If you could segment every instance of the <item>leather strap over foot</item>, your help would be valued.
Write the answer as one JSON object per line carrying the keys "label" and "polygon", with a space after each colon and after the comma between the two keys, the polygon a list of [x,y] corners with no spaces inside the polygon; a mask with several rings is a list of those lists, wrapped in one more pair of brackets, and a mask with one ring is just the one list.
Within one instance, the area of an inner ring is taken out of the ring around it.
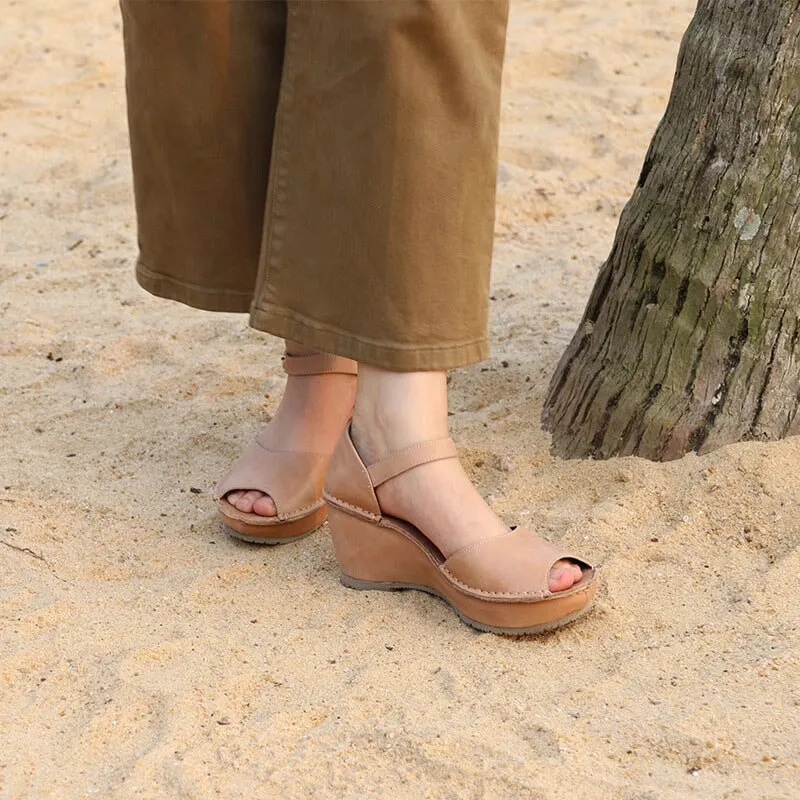
{"label": "leather strap over foot", "polygon": [[[303,452],[270,450],[257,438],[215,487],[215,499],[224,499],[229,492],[255,490],[271,497],[278,513],[276,517],[263,517],[264,524],[295,518],[304,515],[322,506],[322,491],[329,457],[324,454]],[[235,514],[229,508],[228,514]],[[249,520],[253,515],[245,515]]]}
{"label": "leather strap over foot", "polygon": [[381,460],[366,468],[374,489],[387,481],[421,465],[435,461],[458,457],[456,446],[450,437],[442,439],[423,441],[396,452]]}
{"label": "leather strap over foot", "polygon": [[514,597],[519,599],[550,596],[549,575],[554,564],[563,559],[570,560],[579,565],[585,573],[593,568],[588,563],[557,545],[540,538],[528,529],[517,527],[504,535],[490,537],[465,546],[450,555],[440,568],[465,591],[476,596],[491,597]]}

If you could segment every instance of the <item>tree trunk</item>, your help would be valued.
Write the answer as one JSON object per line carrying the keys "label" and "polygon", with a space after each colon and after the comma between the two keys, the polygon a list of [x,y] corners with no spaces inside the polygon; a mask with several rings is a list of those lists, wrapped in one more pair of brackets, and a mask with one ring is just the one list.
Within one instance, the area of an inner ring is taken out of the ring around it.
{"label": "tree trunk", "polygon": [[669,105],[652,141],[637,186],[622,215],[613,249],[601,270],[582,321],[551,382],[542,417],[545,427],[553,433],[553,452],[569,457],[637,455],[656,460],[674,459],[690,451],[704,452],[734,441],[778,439],[799,432],[800,349],[800,0],[700,0],[696,15],[684,37]]}

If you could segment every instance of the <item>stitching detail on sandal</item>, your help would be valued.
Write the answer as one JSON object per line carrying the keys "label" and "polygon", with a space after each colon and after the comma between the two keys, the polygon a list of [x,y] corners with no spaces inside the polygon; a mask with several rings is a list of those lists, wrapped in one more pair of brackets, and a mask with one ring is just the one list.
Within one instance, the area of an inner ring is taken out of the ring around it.
{"label": "stitching detail on sandal", "polygon": [[379,515],[376,515],[358,506],[353,505],[337,497],[326,490],[323,490],[323,498],[328,502],[335,506],[354,512],[359,516],[374,522],[378,522],[383,518]]}
{"label": "stitching detail on sandal", "polygon": [[308,515],[314,511],[324,506],[324,500],[321,500],[284,514],[277,514],[278,518],[282,521],[290,521]]}
{"label": "stitching detail on sandal", "polygon": [[[240,521],[265,527],[274,526],[284,522],[287,522],[307,516],[323,507],[326,504],[322,500],[287,513],[270,516],[259,515],[253,513],[237,512],[248,517],[253,517],[254,519],[242,519]],[[239,511],[224,498],[218,498],[217,502],[220,512],[232,519],[238,519],[237,517],[230,514],[225,513],[225,507],[218,504],[225,503],[236,511]],[[259,519],[258,523],[254,520]]]}

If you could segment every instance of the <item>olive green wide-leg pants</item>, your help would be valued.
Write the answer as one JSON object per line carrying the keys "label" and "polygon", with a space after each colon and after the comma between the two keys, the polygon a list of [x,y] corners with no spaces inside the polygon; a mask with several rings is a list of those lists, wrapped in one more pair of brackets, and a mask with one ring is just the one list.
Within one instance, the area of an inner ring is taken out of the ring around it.
{"label": "olive green wide-leg pants", "polygon": [[249,312],[253,327],[325,351],[396,371],[448,369],[487,357],[488,292],[494,216],[500,88],[507,17],[506,0],[121,0],[127,71],[127,93],[139,241],[138,282],[154,294],[212,311]]}

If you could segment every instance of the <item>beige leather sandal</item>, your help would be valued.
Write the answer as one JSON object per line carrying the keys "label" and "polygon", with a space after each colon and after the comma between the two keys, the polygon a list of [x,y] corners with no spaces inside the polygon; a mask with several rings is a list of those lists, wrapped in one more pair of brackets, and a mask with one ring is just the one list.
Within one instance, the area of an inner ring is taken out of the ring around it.
{"label": "beige leather sandal", "polygon": [[[597,571],[587,563],[520,527],[503,536],[494,536],[464,547],[446,559],[424,533],[405,521],[383,515],[375,493],[376,487],[422,464],[458,456],[452,439],[421,442],[367,467],[354,448],[348,424],[330,461],[324,495],[329,507],[329,524],[343,585],[356,589],[418,589],[441,597],[452,606],[462,621],[480,630],[506,634],[532,634],[561,627],[587,612],[598,588]],[[556,561],[567,558],[577,563],[584,570],[581,580],[567,591],[552,593],[548,587],[550,569]]]}
{"label": "beige leather sandal", "polygon": [[[232,536],[246,541],[267,544],[276,544],[297,540],[311,533],[325,522],[327,514],[322,492],[330,455],[310,452],[270,450],[263,431],[215,487],[214,495],[222,520],[229,529]],[[304,356],[284,356],[283,364],[284,371],[291,376],[305,376],[336,373],[357,375],[357,363],[348,359],[325,354]],[[277,516],[265,516],[240,511],[225,499],[229,492],[255,490],[271,496],[277,511]]]}

